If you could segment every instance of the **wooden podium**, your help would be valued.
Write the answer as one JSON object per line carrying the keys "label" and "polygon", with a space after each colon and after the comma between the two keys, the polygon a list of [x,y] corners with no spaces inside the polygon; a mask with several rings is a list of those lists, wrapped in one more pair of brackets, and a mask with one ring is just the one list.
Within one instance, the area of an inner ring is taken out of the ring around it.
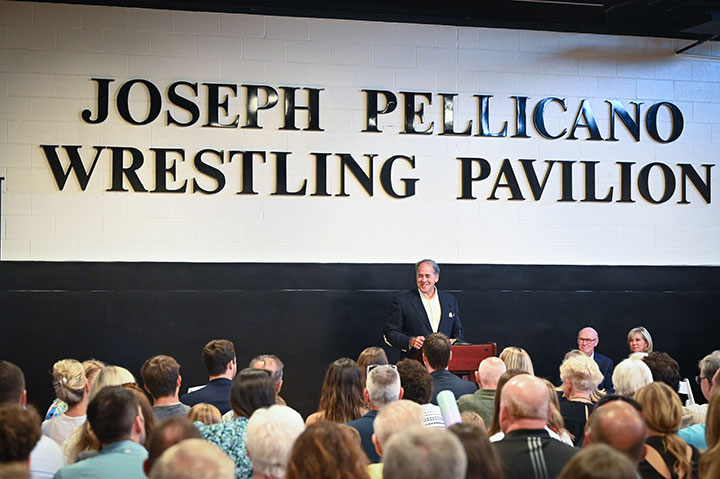
{"label": "wooden podium", "polygon": [[497,355],[497,344],[493,342],[490,343],[477,345],[456,345],[452,346],[452,356],[449,363],[449,371],[463,378],[471,381],[475,383],[476,381],[474,372],[477,371],[480,362],[485,358]]}

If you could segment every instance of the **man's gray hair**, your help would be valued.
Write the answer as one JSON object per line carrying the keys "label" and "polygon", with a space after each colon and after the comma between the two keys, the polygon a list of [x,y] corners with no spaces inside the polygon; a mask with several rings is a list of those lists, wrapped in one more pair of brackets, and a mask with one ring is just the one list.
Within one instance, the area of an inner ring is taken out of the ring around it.
{"label": "man's gray hair", "polygon": [[392,435],[384,449],[383,464],[383,479],[462,479],[466,478],[467,462],[467,457],[464,449],[459,439],[452,433],[444,429],[432,428],[421,426],[410,426],[400,434]]}
{"label": "man's gray hair", "polygon": [[269,408],[257,409],[252,415],[247,424],[246,439],[245,439],[247,451],[252,458],[253,469],[268,477],[285,477],[287,466],[294,442],[305,429],[305,424],[299,413],[289,407],[280,405],[274,405]]}
{"label": "man's gray hair", "polygon": [[379,408],[399,399],[401,384],[399,374],[396,369],[387,365],[381,365],[371,370],[367,375],[366,386],[368,393],[371,406]]}
{"label": "man's gray hair", "polygon": [[272,373],[271,377],[276,387],[283,378],[284,365],[280,359],[276,356],[272,354],[266,354],[260,355],[252,359],[249,365],[250,368],[264,369],[271,370],[264,365],[269,361],[271,361],[275,363],[277,367]]}
{"label": "man's gray hair", "polygon": [[631,357],[622,361],[615,367],[612,378],[613,384],[618,395],[632,397],[635,392],[642,387],[653,382],[652,372],[645,362],[640,359],[636,359]]}
{"label": "man's gray hair", "polygon": [[418,261],[415,266],[415,273],[417,274],[421,265],[421,264],[426,263],[432,266],[434,273],[436,276],[440,274],[440,270],[439,266],[434,260],[430,259],[423,259],[419,261]]}
{"label": "man's gray hair", "polygon": [[235,479],[235,463],[229,456],[215,445],[202,439],[187,439],[167,449],[153,466],[150,472],[150,479]]}
{"label": "man's gray hair", "polygon": [[704,357],[699,363],[700,376],[707,379],[711,384],[714,375],[717,370],[720,369],[720,350],[716,350]]}

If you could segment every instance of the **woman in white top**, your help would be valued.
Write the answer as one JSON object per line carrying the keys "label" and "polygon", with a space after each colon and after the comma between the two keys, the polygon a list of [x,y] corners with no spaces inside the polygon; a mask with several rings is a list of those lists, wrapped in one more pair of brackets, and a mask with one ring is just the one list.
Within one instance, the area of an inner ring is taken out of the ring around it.
{"label": "woman in white top", "polygon": [[57,397],[68,405],[67,411],[42,423],[42,433],[54,440],[60,445],[79,427],[85,422],[89,391],[89,384],[81,363],[73,359],[64,359],[55,363],[53,367],[53,384]]}

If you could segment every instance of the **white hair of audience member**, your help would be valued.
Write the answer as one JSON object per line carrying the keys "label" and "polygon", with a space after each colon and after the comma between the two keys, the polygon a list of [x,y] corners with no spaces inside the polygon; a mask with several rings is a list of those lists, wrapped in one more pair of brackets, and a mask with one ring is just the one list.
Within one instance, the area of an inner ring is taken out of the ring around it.
{"label": "white hair of audience member", "polygon": [[384,450],[383,463],[383,479],[465,479],[467,467],[467,456],[459,439],[452,433],[444,429],[430,428],[423,426],[410,426],[400,434],[396,434],[390,438]]}
{"label": "white hair of audience member", "polygon": [[305,429],[305,423],[300,414],[292,408],[282,405],[274,405],[268,408],[257,409],[252,415],[247,425],[246,438],[246,446],[248,454],[253,464],[254,471],[268,477],[277,478],[285,478],[287,466],[294,443],[297,438]]}
{"label": "white hair of audience member", "polygon": [[613,384],[618,395],[632,397],[635,392],[642,387],[653,382],[652,372],[644,361],[630,357],[620,362],[615,368],[612,378]]}
{"label": "white hair of audience member", "polygon": [[648,356],[650,354],[646,352],[637,352],[635,353],[631,353],[628,357],[628,359],[632,359],[641,360]]}
{"label": "white hair of audience member", "polygon": [[138,384],[132,373],[125,368],[120,366],[109,365],[101,369],[92,382],[90,387],[89,400],[91,401],[101,389],[107,386],[114,386],[132,383],[133,384]]}
{"label": "white hair of audience member", "polygon": [[150,479],[235,479],[235,463],[228,455],[215,445],[202,439],[186,439],[166,450],[155,463],[150,472]]}
{"label": "white hair of audience member", "polygon": [[396,433],[405,428],[414,425],[424,425],[424,416],[422,407],[418,404],[409,400],[399,400],[389,404],[380,410],[373,423],[374,433],[374,439],[378,442],[381,447],[386,444],[389,438]]}
{"label": "white hair of audience member", "polygon": [[496,389],[500,377],[506,370],[506,366],[504,361],[497,357],[491,356],[481,361],[476,372],[476,378],[484,389]]}
{"label": "white hair of audience member", "polygon": [[565,359],[560,366],[560,376],[563,383],[571,382],[574,388],[585,392],[589,392],[596,388],[603,380],[603,376],[596,362],[591,358],[583,354],[569,356]]}
{"label": "white hair of audience member", "polygon": [[380,365],[371,370],[367,375],[366,386],[369,398],[370,404],[375,407],[379,408],[399,399],[401,387],[400,377],[398,371],[394,368],[387,365]]}

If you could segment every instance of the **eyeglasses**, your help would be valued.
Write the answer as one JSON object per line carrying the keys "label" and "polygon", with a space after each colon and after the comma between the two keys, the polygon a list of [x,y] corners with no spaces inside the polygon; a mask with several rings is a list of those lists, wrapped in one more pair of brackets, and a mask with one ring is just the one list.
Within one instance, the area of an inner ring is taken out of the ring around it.
{"label": "eyeglasses", "polygon": [[393,370],[397,371],[397,366],[392,364],[372,364],[367,366],[366,373],[368,374],[373,370],[379,367],[387,367],[392,369]]}
{"label": "eyeglasses", "polygon": [[579,336],[578,341],[578,342],[585,343],[592,343],[598,340],[595,338],[580,338]]}

